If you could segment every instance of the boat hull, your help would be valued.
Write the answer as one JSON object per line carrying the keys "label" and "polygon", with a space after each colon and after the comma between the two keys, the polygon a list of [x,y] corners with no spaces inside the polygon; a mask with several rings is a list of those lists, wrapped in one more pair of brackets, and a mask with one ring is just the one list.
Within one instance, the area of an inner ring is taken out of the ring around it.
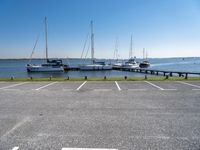
{"label": "boat hull", "polygon": [[63,72],[64,70],[65,69],[61,66],[54,66],[56,67],[50,66],[38,66],[32,65],[30,66],[31,65],[27,66],[27,71],[30,72]]}
{"label": "boat hull", "polygon": [[150,67],[150,64],[140,64],[139,67],[142,68],[146,68]]}
{"label": "boat hull", "polygon": [[112,66],[110,65],[82,65],[78,67],[81,69],[79,70],[86,71],[92,71],[105,70],[112,70]]}

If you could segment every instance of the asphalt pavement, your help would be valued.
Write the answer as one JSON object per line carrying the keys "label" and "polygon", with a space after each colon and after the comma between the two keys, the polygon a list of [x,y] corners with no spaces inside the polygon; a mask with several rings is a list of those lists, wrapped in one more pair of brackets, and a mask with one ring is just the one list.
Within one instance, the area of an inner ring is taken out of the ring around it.
{"label": "asphalt pavement", "polygon": [[68,81],[66,82],[0,82],[0,150],[97,150],[152,150],[156,149],[161,150],[200,150],[200,81],[115,81]]}

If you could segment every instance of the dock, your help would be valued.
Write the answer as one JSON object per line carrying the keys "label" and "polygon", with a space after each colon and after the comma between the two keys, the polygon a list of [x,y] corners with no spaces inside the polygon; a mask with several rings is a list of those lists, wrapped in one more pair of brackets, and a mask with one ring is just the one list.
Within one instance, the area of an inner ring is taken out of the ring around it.
{"label": "dock", "polygon": [[[161,70],[155,69],[139,68],[128,69],[126,68],[113,68],[113,70],[127,71],[132,72],[142,73],[147,74],[156,75],[171,76],[169,77],[176,76],[183,77],[187,78],[189,74],[190,75],[200,75],[200,72],[192,72],[176,71]],[[74,67],[70,67],[66,70],[64,71],[77,71],[81,69],[77,66],[77,67],[72,66]]]}
{"label": "dock", "polygon": [[183,77],[187,78],[189,74],[190,75],[200,75],[200,72],[190,72],[174,71],[159,70],[157,69],[149,69],[139,68],[129,69],[121,68],[117,70],[126,71],[135,72],[147,74],[156,75],[170,76],[171,77],[176,75],[176,76],[178,75],[179,77]]}

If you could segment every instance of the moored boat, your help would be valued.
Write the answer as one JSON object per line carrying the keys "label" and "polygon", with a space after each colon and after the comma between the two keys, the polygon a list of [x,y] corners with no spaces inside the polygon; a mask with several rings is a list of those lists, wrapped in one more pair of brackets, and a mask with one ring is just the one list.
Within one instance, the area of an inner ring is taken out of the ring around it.
{"label": "moored boat", "polygon": [[63,61],[59,59],[54,59],[50,60],[48,57],[48,50],[47,33],[47,19],[45,16],[45,33],[46,49],[46,63],[40,65],[32,64],[31,63],[32,56],[34,52],[35,46],[36,48],[37,41],[36,41],[33,51],[31,55],[30,60],[26,67],[28,72],[62,72],[69,67],[67,66],[69,65],[65,65],[61,62]]}
{"label": "moored boat", "polygon": [[146,59],[145,56],[145,49],[143,47],[143,60],[139,65],[140,68],[146,68],[150,67],[150,63],[147,58],[147,51],[146,54]]}
{"label": "moored boat", "polygon": [[93,22],[92,20],[90,24],[91,26],[91,62],[92,60],[91,64],[85,64],[79,65],[80,70],[85,71],[91,71],[106,70],[112,70],[112,66],[110,65],[108,65],[104,62],[99,62],[95,61],[94,56],[94,39],[93,26]]}
{"label": "moored boat", "polygon": [[127,62],[126,61],[124,65],[122,65],[122,68],[126,69],[130,69],[139,68],[139,64],[136,60],[136,57],[133,58],[132,55],[133,53],[132,42],[133,44],[132,39],[132,35],[131,35],[130,50],[129,54],[129,58]]}

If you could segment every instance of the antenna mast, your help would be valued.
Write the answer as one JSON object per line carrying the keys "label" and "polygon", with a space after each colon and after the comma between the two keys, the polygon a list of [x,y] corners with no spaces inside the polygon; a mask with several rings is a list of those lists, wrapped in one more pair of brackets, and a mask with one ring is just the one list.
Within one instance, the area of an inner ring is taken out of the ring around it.
{"label": "antenna mast", "polygon": [[93,26],[93,21],[91,21],[91,56],[93,63],[94,61],[94,39]]}
{"label": "antenna mast", "polygon": [[46,58],[48,62],[48,45],[47,32],[47,17],[45,17],[45,34],[46,48]]}

